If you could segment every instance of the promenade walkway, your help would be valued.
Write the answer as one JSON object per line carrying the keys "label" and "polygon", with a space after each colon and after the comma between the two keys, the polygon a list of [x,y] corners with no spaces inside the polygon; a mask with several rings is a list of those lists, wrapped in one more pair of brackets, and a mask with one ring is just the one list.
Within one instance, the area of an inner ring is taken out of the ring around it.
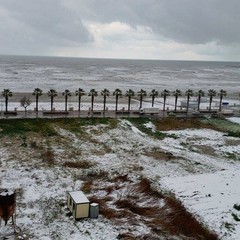
{"label": "promenade walkway", "polygon": [[[93,117],[97,118],[104,117],[112,118],[133,117],[139,117],[141,116],[139,112],[140,111],[112,111],[114,110],[104,112],[99,110],[94,110],[93,112],[85,110],[77,111],[66,111],[60,110],[62,111],[58,111],[54,110],[56,111],[37,111],[39,112],[33,111],[17,111],[1,112],[0,115],[0,119],[12,119],[33,118],[89,118]],[[155,116],[160,118],[160,114],[156,114]]]}
{"label": "promenade walkway", "polygon": [[187,117],[192,118],[190,117],[213,116],[219,116],[226,117],[231,116],[240,117],[239,111],[235,111],[230,115],[224,115],[215,110],[216,111],[205,111],[199,112],[189,110],[188,114],[186,111],[177,111],[174,115],[172,111],[164,111],[160,110],[158,114],[142,114],[137,110],[126,111],[121,110],[117,111],[113,110],[104,111],[100,110],[88,111],[89,110],[73,111],[75,110],[69,111],[58,110],[52,111],[41,111],[35,112],[37,111],[28,110],[30,111],[16,111],[0,112],[0,119],[22,119],[26,118],[30,119],[39,118],[93,118],[91,117],[97,118],[101,118],[105,117],[110,118],[118,118],[129,117],[136,118],[143,117],[160,118],[170,116],[175,116],[181,118]]}

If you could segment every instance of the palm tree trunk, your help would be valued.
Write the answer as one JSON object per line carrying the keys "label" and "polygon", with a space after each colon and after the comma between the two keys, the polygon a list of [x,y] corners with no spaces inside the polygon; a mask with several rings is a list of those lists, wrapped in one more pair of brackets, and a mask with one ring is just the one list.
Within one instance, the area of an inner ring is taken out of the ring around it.
{"label": "palm tree trunk", "polygon": [[198,105],[197,109],[199,112],[200,108],[201,96],[198,96]]}
{"label": "palm tree trunk", "polygon": [[178,97],[176,95],[175,100],[175,113],[177,109],[177,103]]}
{"label": "palm tree trunk", "polygon": [[106,100],[106,96],[104,96],[104,107],[103,111],[105,112]]}
{"label": "palm tree trunk", "polygon": [[69,97],[65,96],[65,111],[67,111],[67,106],[68,98]]}
{"label": "palm tree trunk", "polygon": [[117,113],[118,105],[118,95],[116,95],[116,105],[115,110]]}
{"label": "palm tree trunk", "polygon": [[219,109],[220,113],[222,109],[222,102],[223,96],[221,94],[220,98]]}
{"label": "palm tree trunk", "polygon": [[210,97],[209,110],[210,111],[211,111],[212,99],[211,95]]}
{"label": "palm tree trunk", "polygon": [[78,102],[78,111],[80,112],[81,98],[80,94],[79,93]]}
{"label": "palm tree trunk", "polygon": [[38,94],[36,94],[36,112],[38,112]]}
{"label": "palm tree trunk", "polygon": [[187,114],[189,109],[189,104],[190,96],[187,96],[187,110],[186,108]]}
{"label": "palm tree trunk", "polygon": [[131,96],[129,96],[128,99],[128,111],[130,111],[130,106],[131,100]]}
{"label": "palm tree trunk", "polygon": [[164,96],[164,102],[163,107],[163,111],[165,111],[165,106],[166,100],[166,96]]}
{"label": "palm tree trunk", "polygon": [[8,112],[8,97],[6,95],[5,100],[5,111]]}
{"label": "palm tree trunk", "polygon": [[141,94],[140,99],[140,110],[142,107],[142,100],[143,98]]}
{"label": "palm tree trunk", "polygon": [[53,96],[51,96],[51,111],[53,111]]}
{"label": "palm tree trunk", "polygon": [[156,97],[152,96],[152,107],[154,107],[154,102],[155,98]]}
{"label": "palm tree trunk", "polygon": [[91,111],[93,111],[93,106],[94,100],[94,96],[92,96],[91,101]]}

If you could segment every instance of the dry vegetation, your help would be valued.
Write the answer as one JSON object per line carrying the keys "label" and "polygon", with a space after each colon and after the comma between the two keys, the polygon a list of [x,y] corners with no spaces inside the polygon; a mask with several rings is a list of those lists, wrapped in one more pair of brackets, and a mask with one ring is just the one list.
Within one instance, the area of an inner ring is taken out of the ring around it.
{"label": "dry vegetation", "polygon": [[176,130],[184,129],[189,128],[207,128],[215,130],[219,130],[219,128],[209,123],[205,123],[200,120],[202,119],[186,119],[168,118],[161,118],[163,119],[154,122],[155,125],[157,130],[161,131]]}
{"label": "dry vegetation", "polygon": [[88,161],[82,160],[80,160],[75,162],[69,161],[65,161],[63,165],[65,167],[71,168],[75,168],[86,169],[91,167],[94,166],[94,163]]}
{"label": "dry vegetation", "polygon": [[155,158],[157,160],[162,160],[167,161],[176,159],[176,157],[171,153],[162,151],[158,149],[152,149],[151,151],[149,150],[144,152],[144,155],[150,157]]}
{"label": "dry vegetation", "polygon": [[[119,239],[136,239],[136,233],[143,225],[147,230],[145,235],[138,233],[137,239],[156,239],[160,236],[164,236],[167,238],[171,236],[181,237],[181,239],[206,239],[211,240],[218,239],[217,235],[216,235],[205,228],[202,224],[197,221],[195,217],[188,212],[186,210],[181,203],[172,196],[158,192],[151,187],[151,183],[146,179],[142,179],[135,182],[128,179],[128,175],[116,177],[107,181],[92,180],[85,183],[83,189],[88,188],[89,192],[91,192],[90,199],[91,201],[99,203],[101,207],[100,212],[102,215],[114,222],[122,228]],[[96,197],[98,191],[101,191],[101,197]],[[102,195],[104,191],[106,195]]]}

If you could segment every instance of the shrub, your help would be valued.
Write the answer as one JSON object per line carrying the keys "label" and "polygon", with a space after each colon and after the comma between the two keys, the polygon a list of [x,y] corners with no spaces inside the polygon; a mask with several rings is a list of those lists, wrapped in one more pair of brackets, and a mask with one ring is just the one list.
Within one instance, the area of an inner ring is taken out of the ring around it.
{"label": "shrub", "polygon": [[227,135],[228,136],[232,137],[236,137],[240,138],[240,133],[238,130],[237,132],[233,131],[229,131]]}
{"label": "shrub", "polygon": [[66,162],[62,165],[65,167],[74,168],[79,168],[86,169],[92,167],[94,164],[92,162],[86,161],[81,160],[81,161],[74,162],[68,161],[64,161]]}
{"label": "shrub", "polygon": [[232,213],[232,215],[235,221],[239,222],[240,220],[240,219],[236,214]]}
{"label": "shrub", "polygon": [[35,149],[39,146],[37,146],[37,142],[35,141],[30,141],[30,147]]}
{"label": "shrub", "polygon": [[93,182],[91,180],[89,181],[84,182],[84,183],[81,189],[83,192],[87,193],[91,192],[91,190]]}
{"label": "shrub", "polygon": [[118,120],[116,119],[110,119],[109,121],[109,125],[111,129],[112,129],[116,128],[118,124]]}
{"label": "shrub", "polygon": [[42,152],[42,157],[43,161],[47,163],[49,165],[53,165],[54,163],[54,153],[49,147],[43,154]]}
{"label": "shrub", "polygon": [[240,211],[240,204],[234,204],[233,208],[239,211]]}
{"label": "shrub", "polygon": [[27,147],[27,143],[26,140],[27,138],[24,134],[22,137],[23,144],[22,142],[21,146],[26,147]]}

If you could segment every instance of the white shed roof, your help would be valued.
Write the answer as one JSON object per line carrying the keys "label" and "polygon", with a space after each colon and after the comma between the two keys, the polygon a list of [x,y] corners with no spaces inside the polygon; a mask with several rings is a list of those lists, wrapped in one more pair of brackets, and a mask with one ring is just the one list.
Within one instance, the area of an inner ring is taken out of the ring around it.
{"label": "white shed roof", "polygon": [[69,194],[72,198],[76,204],[81,203],[88,203],[90,202],[87,197],[86,197],[82,191],[72,191],[70,192],[69,193]]}
{"label": "white shed roof", "polygon": [[97,203],[91,203],[90,206],[95,207],[99,206],[99,204]]}

